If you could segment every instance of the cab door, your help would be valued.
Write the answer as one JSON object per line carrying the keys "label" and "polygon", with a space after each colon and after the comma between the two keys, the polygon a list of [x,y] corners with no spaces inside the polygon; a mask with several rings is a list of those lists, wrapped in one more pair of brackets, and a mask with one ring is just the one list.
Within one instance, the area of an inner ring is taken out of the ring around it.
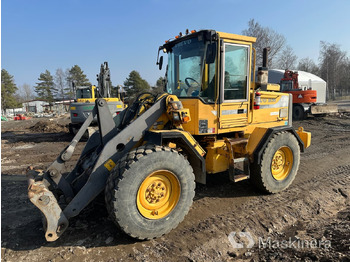
{"label": "cab door", "polygon": [[250,46],[246,45],[229,43],[222,43],[223,49],[222,55],[221,74],[222,79],[221,80],[220,91],[221,95],[220,104],[220,129],[224,129],[245,126],[248,124],[249,98],[249,75],[250,61],[249,57],[250,53]]}

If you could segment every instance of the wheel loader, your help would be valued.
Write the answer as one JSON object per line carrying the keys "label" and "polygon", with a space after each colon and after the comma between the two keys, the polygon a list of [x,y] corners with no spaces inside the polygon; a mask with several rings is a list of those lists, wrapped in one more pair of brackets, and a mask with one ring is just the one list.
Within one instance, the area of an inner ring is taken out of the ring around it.
{"label": "wheel loader", "polygon": [[[259,68],[258,78],[254,78],[256,52],[252,46],[256,38],[208,30],[187,32],[167,41],[159,48],[157,62],[161,69],[164,56],[158,57],[161,51],[168,55],[165,93],[155,96],[150,93],[141,94],[132,105],[113,118],[104,99],[96,99],[93,110],[71,142],[45,171],[39,172],[30,167],[27,173],[29,199],[44,214],[45,236],[48,241],[56,241],[69,226],[69,219],[76,216],[100,194],[104,194],[106,207],[111,218],[120,229],[133,238],[144,240],[159,237],[177,227],[189,211],[193,201],[196,183],[205,184],[207,176],[225,172],[233,182],[249,179],[261,192],[276,193],[288,188],[297,174],[301,152],[311,144],[311,134],[300,127],[297,131],[292,128],[292,98],[290,94],[279,92],[279,85],[267,84],[265,67]],[[73,170],[65,170],[78,142],[95,116],[100,129],[90,137]],[[268,63],[265,54],[263,67]]]}

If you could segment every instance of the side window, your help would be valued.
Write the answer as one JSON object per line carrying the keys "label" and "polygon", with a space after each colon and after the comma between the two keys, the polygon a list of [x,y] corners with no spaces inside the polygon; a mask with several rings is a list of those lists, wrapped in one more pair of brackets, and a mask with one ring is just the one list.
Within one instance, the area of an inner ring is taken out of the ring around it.
{"label": "side window", "polygon": [[243,100],[247,99],[248,62],[248,47],[229,44],[225,44],[225,53],[224,76],[224,100]]}

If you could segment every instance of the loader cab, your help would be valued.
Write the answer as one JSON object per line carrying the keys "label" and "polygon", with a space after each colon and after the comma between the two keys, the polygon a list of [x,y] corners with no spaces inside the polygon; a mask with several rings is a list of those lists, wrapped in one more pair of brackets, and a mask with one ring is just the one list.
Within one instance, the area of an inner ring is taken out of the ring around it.
{"label": "loader cab", "polygon": [[[168,55],[167,81],[166,90],[169,94],[173,94],[183,99],[191,99],[195,98],[200,99],[205,103],[215,103],[216,91],[215,93],[216,49],[216,42],[211,41],[211,32],[200,32],[181,38],[166,46],[165,50],[167,51]],[[210,52],[211,57],[208,56]]]}
{"label": "loader cab", "polygon": [[255,38],[232,34],[222,33],[211,30],[204,30],[183,36],[177,36],[175,40],[167,42],[162,48],[168,55],[167,79],[166,92],[175,95],[181,100],[184,107],[190,109],[192,121],[184,125],[184,129],[194,135],[216,134],[229,132],[236,128],[242,129],[248,122],[250,88],[251,84],[250,82],[252,43],[255,42]]}

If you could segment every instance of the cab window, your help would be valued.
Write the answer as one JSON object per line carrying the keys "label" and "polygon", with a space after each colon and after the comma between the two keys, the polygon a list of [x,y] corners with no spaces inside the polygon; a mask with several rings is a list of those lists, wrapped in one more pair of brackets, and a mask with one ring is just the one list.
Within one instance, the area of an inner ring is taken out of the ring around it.
{"label": "cab window", "polygon": [[248,84],[248,47],[239,45],[225,44],[224,69],[224,100],[247,100]]}

